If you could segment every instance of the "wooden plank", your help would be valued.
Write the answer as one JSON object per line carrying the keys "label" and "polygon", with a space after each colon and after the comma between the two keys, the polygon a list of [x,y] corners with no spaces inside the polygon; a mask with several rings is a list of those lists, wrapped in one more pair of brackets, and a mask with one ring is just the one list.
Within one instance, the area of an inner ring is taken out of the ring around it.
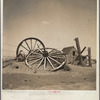
{"label": "wooden plank", "polygon": [[[85,47],[84,47],[81,52],[82,55],[83,51],[87,48]],[[78,55],[74,61],[76,61],[79,57]]]}
{"label": "wooden plank", "polygon": [[73,39],[75,40],[77,49],[78,51],[79,60],[79,64],[82,65],[82,61],[81,50],[79,42],[79,39],[77,38]]}

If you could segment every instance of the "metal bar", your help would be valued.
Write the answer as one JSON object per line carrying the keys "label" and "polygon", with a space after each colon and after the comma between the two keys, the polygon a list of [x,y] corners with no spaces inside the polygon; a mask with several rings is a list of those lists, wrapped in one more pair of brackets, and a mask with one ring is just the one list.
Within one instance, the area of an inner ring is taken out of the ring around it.
{"label": "metal bar", "polygon": [[[87,48],[85,46],[81,52],[82,55],[83,51]],[[79,57],[78,55],[75,60],[76,61]]]}
{"label": "metal bar", "polygon": [[83,51],[87,48],[85,46],[81,52],[82,55]]}

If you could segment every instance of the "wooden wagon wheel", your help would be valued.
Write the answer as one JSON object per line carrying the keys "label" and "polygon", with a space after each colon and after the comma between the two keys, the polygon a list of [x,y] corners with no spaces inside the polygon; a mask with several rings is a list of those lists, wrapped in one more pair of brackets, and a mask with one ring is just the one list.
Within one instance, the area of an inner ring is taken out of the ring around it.
{"label": "wooden wagon wheel", "polygon": [[37,69],[41,66],[43,66],[44,70],[48,70],[53,71],[57,70],[63,66],[66,62],[66,56],[60,51],[56,49],[50,48],[45,48],[45,50],[41,49],[38,49],[33,52],[30,52],[30,53],[26,58],[25,62],[27,66],[34,69],[34,68]]}
{"label": "wooden wagon wheel", "polygon": [[20,42],[20,43],[17,48],[16,53],[16,57],[19,55],[20,51],[23,51],[25,54],[26,57],[30,52],[33,52],[37,49],[41,49],[41,47],[43,51],[45,51],[45,47],[43,43],[43,42],[36,38],[30,37],[31,38],[27,38]]}

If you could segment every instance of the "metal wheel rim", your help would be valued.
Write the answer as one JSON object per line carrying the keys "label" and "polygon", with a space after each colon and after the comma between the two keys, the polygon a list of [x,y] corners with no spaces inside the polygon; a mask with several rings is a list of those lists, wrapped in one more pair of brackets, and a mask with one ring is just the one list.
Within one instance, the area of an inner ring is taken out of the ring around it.
{"label": "metal wheel rim", "polygon": [[[28,47],[30,45],[28,45],[27,41],[30,40],[30,41],[35,40],[35,41],[40,43],[42,47],[42,48],[45,52],[45,46],[42,41],[36,38],[32,37],[28,38],[27,38],[20,42],[17,48],[16,53],[16,58],[18,56],[20,47],[22,47],[22,45],[25,41],[26,45],[27,45],[27,48],[23,46],[24,50],[25,48],[28,49],[27,52],[29,50],[30,53],[31,50],[30,49],[33,47]],[[29,54],[28,52],[27,56]]]}

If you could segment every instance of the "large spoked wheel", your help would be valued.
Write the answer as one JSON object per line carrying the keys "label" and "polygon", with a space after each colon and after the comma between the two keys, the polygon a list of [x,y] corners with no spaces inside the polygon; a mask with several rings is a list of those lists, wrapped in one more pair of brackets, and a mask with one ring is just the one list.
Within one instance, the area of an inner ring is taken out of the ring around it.
{"label": "large spoked wheel", "polygon": [[35,69],[33,68],[37,69],[41,66],[43,66],[44,70],[54,71],[60,69],[66,62],[66,57],[61,51],[51,48],[45,48],[44,52],[42,49],[38,49],[33,52],[30,52],[30,53],[26,58],[25,62],[27,66],[33,69]]}
{"label": "large spoked wheel", "polygon": [[22,42],[21,41],[17,48],[16,53],[16,58],[19,54],[21,50],[22,51],[25,53],[25,57],[26,56],[32,52],[34,52],[34,51],[42,48],[42,51],[45,51],[45,47],[43,43],[43,42],[36,38],[31,37],[29,38],[24,39]]}

